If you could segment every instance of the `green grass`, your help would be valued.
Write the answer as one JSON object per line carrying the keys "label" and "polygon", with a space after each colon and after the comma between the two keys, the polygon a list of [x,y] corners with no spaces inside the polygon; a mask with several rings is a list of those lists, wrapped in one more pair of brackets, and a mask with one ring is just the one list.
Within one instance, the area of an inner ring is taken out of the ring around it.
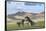
{"label": "green grass", "polygon": [[45,21],[39,21],[36,23],[40,26],[38,27],[45,28]]}
{"label": "green grass", "polygon": [[24,28],[21,23],[20,27],[16,24],[14,23],[12,24],[7,24],[7,29],[9,30],[20,29],[24,29],[32,27],[30,26],[32,25],[24,24]]}
{"label": "green grass", "polygon": [[[7,30],[18,30],[29,29],[34,29],[38,27],[31,28],[33,27],[33,26],[26,24],[24,24],[24,28],[21,23],[20,27],[14,22],[10,22],[13,24],[7,24]],[[39,25],[40,28],[44,28],[45,26],[44,21],[39,21],[38,20],[37,25]]]}

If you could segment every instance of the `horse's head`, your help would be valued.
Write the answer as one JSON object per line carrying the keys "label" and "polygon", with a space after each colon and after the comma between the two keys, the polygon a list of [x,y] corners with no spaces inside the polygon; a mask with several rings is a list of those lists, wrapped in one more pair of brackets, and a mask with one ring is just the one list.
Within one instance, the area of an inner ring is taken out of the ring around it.
{"label": "horse's head", "polygon": [[26,21],[32,22],[32,20],[27,16],[25,17]]}
{"label": "horse's head", "polygon": [[31,19],[27,16],[25,18],[26,21]]}

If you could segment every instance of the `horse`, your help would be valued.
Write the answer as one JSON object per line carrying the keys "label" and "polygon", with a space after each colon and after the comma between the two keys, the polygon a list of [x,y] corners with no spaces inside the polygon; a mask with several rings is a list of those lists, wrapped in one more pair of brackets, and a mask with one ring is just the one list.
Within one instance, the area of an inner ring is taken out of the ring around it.
{"label": "horse", "polygon": [[34,23],[27,15],[24,20],[23,18],[21,22],[17,22],[18,26],[19,26],[19,28],[21,23],[23,27],[24,26],[24,22],[27,21],[30,23],[26,23],[27,24],[31,23],[30,24],[32,25],[30,26],[34,25]]}
{"label": "horse", "polygon": [[23,18],[21,22],[17,22],[17,23],[20,28],[20,24],[22,24],[22,26],[24,26],[24,22],[25,20]]}
{"label": "horse", "polygon": [[28,22],[32,25],[30,26],[34,25],[34,22],[27,16],[25,17],[26,21],[30,21]]}

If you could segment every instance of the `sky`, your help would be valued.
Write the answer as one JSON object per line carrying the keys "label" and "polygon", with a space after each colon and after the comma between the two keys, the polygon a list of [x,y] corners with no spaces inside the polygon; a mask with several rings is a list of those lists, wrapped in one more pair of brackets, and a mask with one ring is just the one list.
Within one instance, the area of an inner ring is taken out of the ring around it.
{"label": "sky", "polygon": [[7,14],[13,14],[19,11],[23,11],[27,12],[38,13],[44,11],[44,4],[39,5],[41,4],[31,5],[25,5],[25,3],[23,2],[7,2]]}

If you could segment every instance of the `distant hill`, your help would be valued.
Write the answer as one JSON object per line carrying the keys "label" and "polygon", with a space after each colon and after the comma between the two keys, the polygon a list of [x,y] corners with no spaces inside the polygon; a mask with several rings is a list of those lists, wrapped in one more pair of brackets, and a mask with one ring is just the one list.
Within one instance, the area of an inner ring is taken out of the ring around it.
{"label": "distant hill", "polygon": [[45,10],[44,12],[40,12],[41,14],[45,14]]}
{"label": "distant hill", "polygon": [[[8,18],[12,19],[21,19],[25,17],[23,16],[28,16],[33,19],[42,18],[44,17],[45,12],[35,13],[30,13],[22,11],[22,12],[19,11],[16,13],[8,15]],[[21,18],[19,18],[19,17],[20,17]]]}
{"label": "distant hill", "polygon": [[17,16],[22,16],[26,14],[26,12],[19,12],[21,11],[18,12],[13,14],[7,15],[10,16],[14,16],[19,15]]}

